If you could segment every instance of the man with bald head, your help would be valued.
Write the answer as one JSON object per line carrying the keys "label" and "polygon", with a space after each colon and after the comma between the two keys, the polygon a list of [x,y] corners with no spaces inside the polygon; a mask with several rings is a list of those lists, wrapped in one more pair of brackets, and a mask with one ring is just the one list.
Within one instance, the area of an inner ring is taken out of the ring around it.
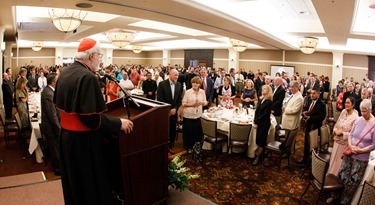
{"label": "man with bald head", "polygon": [[276,120],[279,125],[281,121],[282,111],[283,101],[285,97],[285,90],[282,85],[283,81],[281,77],[275,77],[274,82],[273,102],[272,105],[271,112],[275,117]]}
{"label": "man with bald head", "polygon": [[177,81],[179,74],[179,72],[175,69],[171,69],[169,73],[169,79],[163,81],[159,83],[158,89],[157,92],[157,100],[163,102],[170,104],[171,106],[169,121],[169,152],[173,154],[174,152],[172,149],[175,140],[176,130],[177,116],[178,110],[181,105],[182,101],[182,97],[183,89],[181,84]]}

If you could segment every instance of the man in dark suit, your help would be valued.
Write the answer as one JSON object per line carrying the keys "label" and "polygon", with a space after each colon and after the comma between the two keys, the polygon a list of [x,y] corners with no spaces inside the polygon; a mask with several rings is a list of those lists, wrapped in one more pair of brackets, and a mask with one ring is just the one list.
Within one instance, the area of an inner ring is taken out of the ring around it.
{"label": "man in dark suit", "polygon": [[41,130],[43,135],[43,139],[47,139],[52,167],[53,167],[55,176],[60,174],[60,166],[59,168],[60,160],[60,149],[59,136],[61,127],[59,122],[60,120],[60,115],[53,103],[54,92],[57,79],[57,73],[51,73],[47,75],[47,86],[43,90],[41,94],[41,107],[42,115]]}
{"label": "man in dark suit", "polygon": [[3,73],[3,82],[2,86],[3,96],[3,100],[5,111],[5,115],[6,119],[11,119],[12,117],[12,111],[13,97],[13,93],[9,84],[9,77],[7,73]]}
{"label": "man in dark suit", "polygon": [[318,129],[322,126],[322,123],[326,116],[326,109],[325,105],[319,98],[320,93],[318,88],[313,87],[311,90],[310,95],[310,101],[307,106],[303,113],[306,122],[305,127],[306,125],[305,136],[304,149],[304,153],[303,160],[296,163],[304,165],[307,163],[310,153],[309,133],[311,130]]}
{"label": "man in dark suit", "polygon": [[30,76],[28,78],[28,87],[30,88],[30,92],[31,91],[37,92],[38,90],[38,76],[36,74],[35,68],[32,68],[30,72],[31,72]]}
{"label": "man in dark suit", "polygon": [[305,89],[307,94],[307,96],[309,96],[312,89],[315,88],[319,90],[320,88],[320,84],[318,83],[320,83],[316,78],[315,76],[311,76],[309,79],[309,83],[307,85]]}
{"label": "man in dark suit", "polygon": [[207,109],[210,105],[213,99],[213,84],[212,79],[208,77],[207,71],[205,67],[201,68],[200,72],[202,80],[201,90],[202,89],[204,90],[206,95],[206,99],[208,103],[206,106],[203,106],[203,109]]}
{"label": "man in dark suit", "polygon": [[157,90],[157,85],[155,80],[152,80],[152,74],[149,72],[147,72],[146,77],[147,78],[142,84],[142,89],[144,93],[146,96],[146,98],[150,99],[155,100],[155,94]]}
{"label": "man in dark suit", "polygon": [[185,80],[186,90],[190,89],[192,87],[191,83],[191,79],[197,75],[194,72],[195,68],[194,70],[194,67],[189,67],[187,72],[185,74]]}
{"label": "man in dark suit", "polygon": [[170,153],[174,153],[173,149],[172,148],[174,144],[176,132],[176,127],[178,110],[181,105],[182,101],[182,97],[183,89],[181,84],[177,81],[179,74],[177,70],[176,69],[172,69],[169,73],[169,79],[163,81],[159,83],[158,89],[157,92],[157,100],[163,102],[170,104],[171,106],[169,121],[169,145]]}
{"label": "man in dark suit", "polygon": [[285,97],[285,91],[282,85],[283,80],[282,79],[281,77],[276,77],[274,80],[274,86],[273,101],[271,109],[271,111],[275,117],[278,125],[281,123],[283,101]]}
{"label": "man in dark suit", "polygon": [[265,78],[266,74],[263,72],[264,73],[259,72],[258,75],[257,79],[255,81],[255,88],[257,92],[258,96],[262,96],[261,91],[262,86],[265,85]]}

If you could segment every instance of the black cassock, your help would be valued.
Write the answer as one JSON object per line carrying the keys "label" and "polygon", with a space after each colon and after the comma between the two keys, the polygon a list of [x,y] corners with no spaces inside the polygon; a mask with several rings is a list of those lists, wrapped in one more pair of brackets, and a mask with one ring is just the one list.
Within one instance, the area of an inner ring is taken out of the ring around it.
{"label": "black cassock", "polygon": [[61,175],[65,204],[72,205],[106,205],[115,203],[112,191],[120,191],[122,187],[118,148],[118,142],[114,136],[119,136],[121,125],[120,119],[103,114],[107,109],[106,105],[102,96],[98,81],[94,73],[82,62],[75,61],[72,65],[64,69],[59,76],[56,86],[54,98],[54,103],[60,111],[61,119],[61,132],[60,136],[61,152]]}

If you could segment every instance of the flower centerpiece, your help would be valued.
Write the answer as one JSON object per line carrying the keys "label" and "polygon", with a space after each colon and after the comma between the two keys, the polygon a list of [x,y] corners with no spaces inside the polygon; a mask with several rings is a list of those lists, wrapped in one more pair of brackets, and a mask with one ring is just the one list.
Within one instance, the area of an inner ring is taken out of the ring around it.
{"label": "flower centerpiece", "polygon": [[170,186],[177,190],[183,191],[184,190],[189,187],[189,181],[190,179],[194,179],[199,177],[199,175],[195,174],[191,174],[189,171],[190,169],[186,167],[182,166],[185,164],[186,160],[180,161],[180,156],[176,156],[169,164],[168,169],[169,173],[168,177],[169,183]]}

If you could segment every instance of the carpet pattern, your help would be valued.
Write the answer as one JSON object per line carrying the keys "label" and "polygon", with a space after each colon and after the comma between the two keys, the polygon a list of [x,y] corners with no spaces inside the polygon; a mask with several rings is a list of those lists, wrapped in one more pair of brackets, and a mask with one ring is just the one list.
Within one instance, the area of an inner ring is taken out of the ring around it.
{"label": "carpet pattern", "polygon": [[[200,178],[192,180],[190,190],[195,193],[217,204],[224,205],[235,205],[270,204],[274,205],[285,204],[311,204],[315,203],[318,197],[318,193],[311,188],[309,190],[301,201],[299,199],[308,184],[309,174],[307,170],[301,177],[304,170],[295,164],[295,159],[300,159],[303,151],[303,132],[299,132],[297,137],[296,150],[296,154],[293,156],[289,166],[287,164],[287,159],[283,159],[280,171],[278,171],[278,162],[276,157],[267,157],[261,165],[256,166],[252,166],[252,160],[244,156],[244,153],[227,155],[222,153],[215,154],[211,151],[205,151],[204,156],[204,161],[200,163],[193,161],[189,155],[183,155],[187,161],[185,165],[191,169],[192,173],[200,174]],[[325,199],[321,199],[316,204],[325,204]]]}

